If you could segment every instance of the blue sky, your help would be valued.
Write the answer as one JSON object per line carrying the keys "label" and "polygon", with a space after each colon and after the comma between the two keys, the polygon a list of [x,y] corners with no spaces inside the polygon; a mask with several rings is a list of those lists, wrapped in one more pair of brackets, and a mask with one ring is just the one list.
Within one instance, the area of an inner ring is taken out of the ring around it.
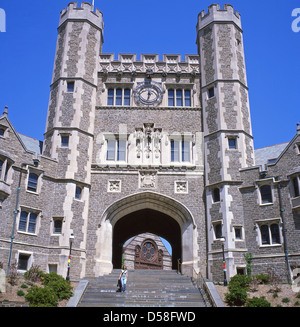
{"label": "blue sky", "polygon": [[[300,7],[300,0],[258,1],[233,0],[225,2],[231,3],[242,16],[251,114],[255,148],[290,141],[296,132],[296,123],[300,121],[299,81],[300,75],[300,33],[293,32],[291,26],[293,20],[292,9]],[[9,118],[18,132],[43,140],[55,50],[59,12],[68,4],[70,0],[31,0],[25,1],[0,0],[0,8],[4,8],[6,15],[6,33],[0,33],[0,115],[6,104],[9,108]],[[149,1],[137,0],[95,0],[95,6],[103,12],[105,26],[103,52],[114,53],[138,53],[158,53],[162,57],[163,53],[197,54],[196,39],[196,26],[198,13],[214,2],[203,0],[188,0],[184,2],[177,0],[153,0]]]}

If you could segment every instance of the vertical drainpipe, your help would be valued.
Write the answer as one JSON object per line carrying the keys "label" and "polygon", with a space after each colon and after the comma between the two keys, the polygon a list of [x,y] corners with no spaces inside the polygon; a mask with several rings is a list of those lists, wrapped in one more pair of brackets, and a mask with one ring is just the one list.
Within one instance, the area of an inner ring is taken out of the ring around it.
{"label": "vertical drainpipe", "polygon": [[23,167],[27,165],[24,163],[22,163],[20,172],[18,186],[16,189],[17,189],[17,193],[16,202],[14,213],[14,218],[13,222],[12,233],[10,237],[11,238],[9,254],[7,270],[7,276],[9,276],[10,270],[10,266],[12,251],[13,243],[14,239],[14,235],[16,220],[17,215],[18,211],[19,196],[21,187],[22,171]]}
{"label": "vertical drainpipe", "polygon": [[282,221],[283,235],[284,246],[285,258],[287,269],[288,274],[287,275],[289,284],[290,283],[292,283],[290,266],[289,262],[288,251],[287,238],[286,233],[285,220],[284,213],[285,209],[284,209],[282,204],[281,185],[279,181],[278,183],[278,193],[279,197],[280,213]]}

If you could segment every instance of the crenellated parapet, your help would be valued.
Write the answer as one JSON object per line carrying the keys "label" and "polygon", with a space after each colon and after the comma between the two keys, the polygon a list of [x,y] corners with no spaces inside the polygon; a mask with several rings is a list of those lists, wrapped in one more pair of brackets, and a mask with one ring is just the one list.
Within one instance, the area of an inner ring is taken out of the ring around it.
{"label": "crenellated parapet", "polygon": [[224,4],[224,8],[222,9],[219,4],[212,4],[212,5],[208,7],[208,11],[206,14],[204,10],[199,13],[198,18],[197,27],[197,31],[201,30],[202,29],[208,25],[212,23],[225,22],[230,22],[228,21],[235,23],[241,30],[241,20],[240,13],[234,10],[233,6],[229,4]]}
{"label": "crenellated parapet", "polygon": [[181,61],[181,54],[164,54],[161,62],[158,54],[141,54],[139,61],[136,54],[119,54],[117,60],[115,60],[114,54],[99,54],[100,72],[105,73],[128,73],[135,74],[139,73],[154,74],[152,73],[167,74],[172,73],[177,75],[184,74],[190,74],[194,75],[199,73],[199,63],[200,59],[198,55],[185,55],[185,60]]}
{"label": "crenellated parapet", "polygon": [[84,21],[84,20],[88,21],[93,24],[93,25],[99,29],[103,30],[104,26],[103,21],[103,16],[102,12],[98,9],[94,10],[92,4],[91,4],[87,2],[83,2],[82,1],[81,6],[78,6],[77,2],[70,2],[67,7],[62,10],[60,14],[59,27],[67,21],[77,21],[79,20]]}

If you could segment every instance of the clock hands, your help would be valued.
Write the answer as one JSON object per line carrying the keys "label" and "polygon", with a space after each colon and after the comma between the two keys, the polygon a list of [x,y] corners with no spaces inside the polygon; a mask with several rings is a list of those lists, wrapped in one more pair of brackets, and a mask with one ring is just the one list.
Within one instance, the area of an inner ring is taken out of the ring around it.
{"label": "clock hands", "polygon": [[152,93],[152,91],[150,90],[148,90],[148,96],[147,100],[149,100]]}

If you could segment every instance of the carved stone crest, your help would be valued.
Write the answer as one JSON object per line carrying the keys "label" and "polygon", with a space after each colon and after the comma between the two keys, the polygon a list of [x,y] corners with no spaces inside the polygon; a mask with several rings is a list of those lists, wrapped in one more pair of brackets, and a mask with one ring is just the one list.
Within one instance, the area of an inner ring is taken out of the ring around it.
{"label": "carved stone crest", "polygon": [[139,188],[146,189],[151,189],[156,188],[157,177],[157,173],[156,171],[152,171],[146,170],[148,171],[140,171],[139,174]]}

